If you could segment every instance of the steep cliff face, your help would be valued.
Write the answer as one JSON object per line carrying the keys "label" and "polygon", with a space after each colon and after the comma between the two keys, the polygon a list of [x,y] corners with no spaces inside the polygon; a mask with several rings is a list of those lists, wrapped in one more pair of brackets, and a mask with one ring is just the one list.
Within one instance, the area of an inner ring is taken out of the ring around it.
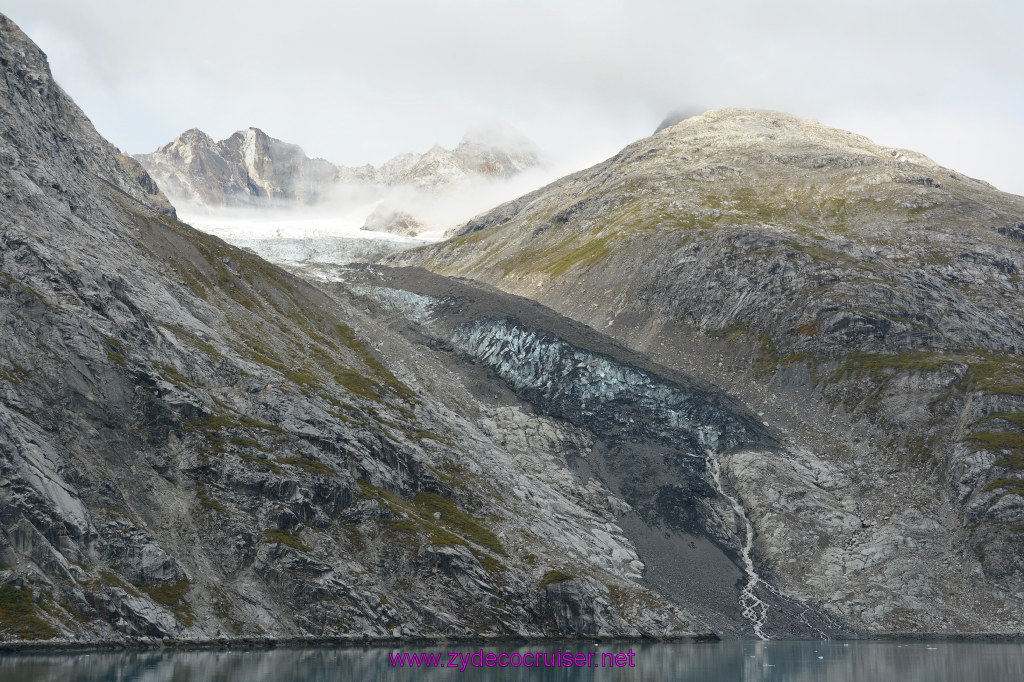
{"label": "steep cliff face", "polygon": [[[43,54],[14,24],[0,15],[0,153],[5,161],[0,176],[0,584],[0,639],[94,642],[111,640],[318,637],[597,635],[684,636],[707,630],[698,620],[638,583],[642,565],[608,508],[620,503],[609,492],[580,485],[563,464],[563,450],[580,435],[569,425],[510,406],[498,407],[457,391],[441,368],[393,338],[345,293],[332,298],[259,259],[177,221],[148,176],[102,139],[52,78]],[[436,380],[420,382],[414,369],[421,366]]]}
{"label": "steep cliff face", "polygon": [[539,301],[679,370],[724,388],[777,430],[788,454],[773,458],[751,450],[722,456],[721,470],[753,524],[753,564],[789,592],[823,601],[861,627],[877,630],[1019,629],[1024,582],[1022,423],[1024,384],[1022,293],[1024,200],[941,167],[913,152],[880,147],[861,137],[784,115],[724,110],[684,120],[628,147],[613,158],[475,218],[451,241],[392,257],[394,263],[419,264],[441,274],[470,277]]}
{"label": "steep cliff face", "polygon": [[[197,128],[186,131],[173,141],[151,153],[135,157],[175,202],[196,202],[209,206],[263,206],[294,202],[310,204],[324,198],[332,186],[342,178],[340,170],[328,161],[308,158],[300,147],[280,141],[253,127],[235,133],[218,143]],[[365,179],[362,174],[354,173],[358,179]]]}

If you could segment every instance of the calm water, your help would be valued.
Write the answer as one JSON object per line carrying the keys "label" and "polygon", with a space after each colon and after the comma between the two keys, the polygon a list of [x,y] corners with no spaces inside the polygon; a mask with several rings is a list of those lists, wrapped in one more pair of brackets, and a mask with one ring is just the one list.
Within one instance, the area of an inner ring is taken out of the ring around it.
{"label": "calm water", "polygon": [[[881,682],[1024,681],[1024,643],[932,642],[734,642],[667,644],[605,643],[596,646],[576,643],[485,646],[483,652],[531,654],[563,650],[596,654],[592,659],[599,662],[603,653],[626,653],[632,648],[634,668],[493,668],[468,666],[464,672],[454,668],[392,668],[388,655],[404,650],[389,648],[348,648],[326,647],[228,650],[43,653],[22,654],[0,653],[0,680],[7,682],[59,681],[232,682],[354,680],[358,681],[453,680],[515,680],[598,681],[642,680],[646,682],[691,681],[697,682],[778,681]],[[480,652],[481,646],[456,645],[412,649],[408,653]]]}

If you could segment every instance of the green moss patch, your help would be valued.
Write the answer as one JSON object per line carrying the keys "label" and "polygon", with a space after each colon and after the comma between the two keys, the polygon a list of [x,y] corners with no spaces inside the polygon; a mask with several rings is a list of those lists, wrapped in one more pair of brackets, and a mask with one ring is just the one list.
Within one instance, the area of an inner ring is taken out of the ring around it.
{"label": "green moss patch", "polygon": [[190,584],[186,577],[173,584],[148,584],[136,586],[147,594],[153,601],[169,609],[184,626],[191,626],[194,622],[194,614],[185,597],[190,588]]}
{"label": "green moss patch", "polygon": [[563,572],[559,570],[549,570],[542,576],[540,583],[540,587],[543,588],[549,585],[564,582],[573,579],[575,576]]}
{"label": "green moss patch", "polygon": [[1008,395],[1024,397],[1024,358],[1008,354],[986,353],[979,353],[978,357],[969,363],[968,371],[964,378],[969,390],[992,395]]}
{"label": "green moss patch", "polygon": [[12,636],[26,640],[42,640],[55,638],[61,633],[39,615],[40,607],[33,601],[30,589],[16,587],[8,584],[2,584],[0,588],[0,631],[3,635],[2,640]]}
{"label": "green moss patch", "polygon": [[985,487],[985,491],[1001,490],[1006,494],[1015,494],[1024,496],[1024,479],[1012,478],[999,478],[994,480]]}
{"label": "green moss patch", "polygon": [[752,333],[753,329],[743,322],[736,322],[721,328],[707,331],[706,334],[714,338],[730,341],[733,341]]}
{"label": "green moss patch", "polygon": [[210,355],[217,357],[224,357],[216,349],[213,345],[203,340],[184,329],[176,326],[163,324],[161,326],[170,331],[177,337],[186,343]]}
{"label": "green moss patch", "polygon": [[266,470],[279,474],[283,471],[277,463],[271,460],[244,452],[231,453],[244,461]]}
{"label": "green moss patch", "polygon": [[425,492],[419,492],[414,499],[414,503],[429,514],[440,513],[440,519],[436,522],[472,542],[502,556],[507,556],[506,551],[496,536],[488,529],[474,518],[457,508],[453,500],[433,493]]}
{"label": "green moss patch", "polygon": [[412,430],[407,430],[407,434],[413,439],[421,443],[425,440],[431,440],[445,445],[452,446],[452,442],[448,437],[434,433],[428,430],[422,429],[416,429]]}
{"label": "green moss patch", "polygon": [[336,383],[348,391],[368,400],[379,402],[383,393],[382,388],[379,383],[368,377],[364,374],[349,368],[341,367],[335,371],[332,375]]}
{"label": "green moss patch", "polygon": [[277,459],[278,464],[284,464],[296,467],[308,473],[322,475],[333,475],[337,472],[331,467],[318,461],[313,460],[301,457],[286,457]]}
{"label": "green moss patch", "polygon": [[414,392],[396,377],[377,359],[357,336],[352,328],[340,323],[334,325],[334,332],[337,338],[343,345],[356,354],[359,358],[371,371],[377,381],[383,386],[389,389],[400,398],[411,403],[419,402]]}
{"label": "green moss patch", "polygon": [[[466,547],[470,543],[501,556],[507,556],[506,551],[496,536],[481,522],[459,509],[453,500],[434,493],[421,492],[411,501],[405,500],[376,486],[360,480],[360,496],[367,499],[375,499],[400,518],[383,521],[389,533],[404,535],[408,542],[422,534],[435,544],[443,546],[461,545]],[[434,518],[435,513],[440,515],[439,519]]]}
{"label": "green moss patch", "polygon": [[937,371],[947,365],[957,362],[962,362],[961,358],[938,353],[919,353],[887,354],[861,353],[853,353],[846,356],[843,363],[835,374],[835,378],[843,378],[850,375],[869,374],[874,375],[888,373],[923,373]]}
{"label": "green moss patch", "polygon": [[556,278],[575,268],[587,268],[608,257],[614,251],[614,242],[619,237],[615,233],[591,238],[581,243],[576,235],[569,235],[542,245],[537,248],[519,253],[502,261],[500,266],[506,276],[515,273],[545,272]]}
{"label": "green moss patch", "polygon": [[220,502],[211,496],[206,486],[201,483],[197,483],[197,496],[202,507],[207,510],[212,511],[225,518],[229,518],[230,514]]}
{"label": "green moss patch", "polygon": [[320,380],[306,368],[285,370],[283,373],[287,379],[301,386],[309,388],[315,388],[321,385]]}
{"label": "green moss patch", "polygon": [[241,430],[249,432],[254,431],[263,431],[280,435],[286,433],[284,429],[276,425],[264,422],[242,414],[223,412],[204,417],[185,421],[180,430],[184,434],[194,433],[203,437],[209,450],[215,453],[223,453],[228,451],[228,445],[234,445],[241,448],[242,438],[245,442],[254,441],[248,435],[234,434],[234,431]]}
{"label": "green moss patch", "polygon": [[1024,469],[1024,434],[1011,432],[1002,432],[982,431],[971,434],[964,439],[990,451],[1000,451],[1003,452],[994,465],[1014,469]]}
{"label": "green moss patch", "polygon": [[555,260],[549,263],[544,269],[555,279],[574,267],[588,267],[604,259],[612,253],[613,249],[612,242],[614,236],[606,236],[588,240],[582,244],[570,249]]}
{"label": "green moss patch", "polygon": [[[853,353],[846,356],[840,366],[831,376],[829,382],[853,376],[869,376],[881,383],[901,374],[930,373],[946,370],[956,374],[951,383],[950,390],[957,393],[979,393],[990,395],[1024,396],[1024,358],[1008,353],[999,353],[979,349],[945,353],[927,352],[918,352],[891,354],[869,353]],[[1000,413],[1002,417],[992,416],[991,419],[1003,418],[1017,425],[1021,423],[1020,416],[1006,416],[1014,413]]]}
{"label": "green moss patch", "polygon": [[396,542],[410,548],[414,549],[420,546],[419,536],[420,532],[424,530],[424,526],[420,520],[410,517],[409,518],[387,519],[381,521],[384,531],[389,537],[391,542]]}
{"label": "green moss patch", "polygon": [[977,424],[982,424],[996,420],[1002,420],[1020,428],[1024,429],[1024,413],[1018,412],[995,412],[987,415],[978,421]]}
{"label": "green moss patch", "polygon": [[139,592],[125,581],[116,573],[108,569],[102,569],[100,572],[99,584],[110,587],[117,587],[134,596],[139,596]]}
{"label": "green moss patch", "polygon": [[178,386],[193,387],[199,387],[199,384],[188,379],[182,375],[171,365],[159,363],[153,363],[167,381]]}
{"label": "green moss patch", "polygon": [[303,552],[309,552],[310,548],[303,543],[297,531],[274,529],[268,529],[263,532],[262,542],[270,544],[283,544]]}

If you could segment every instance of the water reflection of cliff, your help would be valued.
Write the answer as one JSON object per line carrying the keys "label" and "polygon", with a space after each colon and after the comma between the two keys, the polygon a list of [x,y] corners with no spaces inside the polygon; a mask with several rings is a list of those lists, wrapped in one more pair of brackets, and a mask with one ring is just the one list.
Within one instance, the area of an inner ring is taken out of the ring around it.
{"label": "water reflection of cliff", "polygon": [[495,680],[516,682],[540,679],[563,682],[643,680],[647,682],[726,682],[817,681],[844,682],[871,681],[931,682],[1024,679],[1024,643],[984,642],[897,643],[893,642],[726,642],[712,643],[646,644],[628,643],[541,643],[482,647],[485,652],[552,652],[560,649],[573,652],[618,653],[633,648],[636,667],[609,669],[468,668],[464,673],[455,668],[425,669],[393,669],[387,654],[397,652],[476,652],[481,645],[458,644],[405,649],[375,647],[361,648],[326,647],[179,651],[132,651],[0,654],[0,679],[16,682],[237,682],[369,680],[398,681],[425,679],[437,682]]}

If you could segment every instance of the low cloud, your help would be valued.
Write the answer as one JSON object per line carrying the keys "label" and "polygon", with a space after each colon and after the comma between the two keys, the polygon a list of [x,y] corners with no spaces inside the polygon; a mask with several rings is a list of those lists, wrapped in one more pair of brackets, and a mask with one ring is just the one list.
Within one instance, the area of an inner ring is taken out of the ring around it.
{"label": "low cloud", "polygon": [[378,164],[400,152],[452,144],[480,119],[500,118],[520,128],[558,161],[600,158],[651,132],[667,112],[680,106],[772,108],[840,125],[849,120],[883,143],[914,148],[958,169],[1009,190],[1024,192],[1016,161],[1024,150],[1021,112],[1024,108],[1024,43],[1017,34],[1024,23],[1024,4],[992,0],[970,3],[935,0],[837,2],[743,0],[696,4],[671,0],[450,0],[440,3],[397,1],[324,3],[311,0],[142,3],[126,0],[7,0],[5,11],[48,51],[58,79],[114,143],[132,152],[147,152],[184,129],[197,126],[218,137],[250,124],[303,146],[310,153],[344,165]]}

